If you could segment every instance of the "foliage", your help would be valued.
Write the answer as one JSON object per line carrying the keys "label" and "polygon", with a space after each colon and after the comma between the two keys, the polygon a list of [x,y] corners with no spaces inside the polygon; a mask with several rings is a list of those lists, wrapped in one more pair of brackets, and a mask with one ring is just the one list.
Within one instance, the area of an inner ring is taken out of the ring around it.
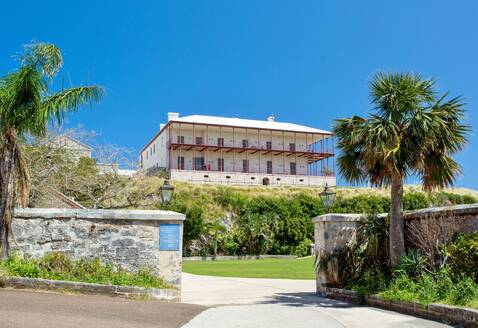
{"label": "foliage", "polygon": [[448,264],[453,274],[457,276],[464,275],[478,282],[478,232],[458,235],[456,239],[444,249],[448,258]]}
{"label": "foliage", "polygon": [[338,199],[336,203],[332,208],[332,212],[337,213],[353,213],[366,214],[373,213],[371,214],[385,213],[389,212],[390,206],[390,200],[388,197],[371,195],[364,196],[357,196],[345,199]]}
{"label": "foliage", "polygon": [[400,275],[405,275],[414,279],[419,278],[422,273],[427,271],[427,260],[416,251],[412,250],[405,254],[400,257],[399,263],[393,270],[395,274]]}
{"label": "foliage", "polygon": [[160,288],[170,288],[161,278],[155,276],[149,269],[141,269],[135,273],[130,273],[110,265],[105,265],[97,258],[93,260],[85,260],[73,261],[63,254],[59,253],[51,253],[38,260],[25,258],[17,254],[13,254],[4,262],[0,263],[0,269],[6,270],[9,275],[30,278],[41,278],[45,279],[73,281],[113,285],[134,286]]}
{"label": "foliage", "polygon": [[379,293],[384,299],[392,301],[397,301],[395,300],[418,302],[425,305],[434,302],[439,302],[448,303],[454,305],[465,306],[469,306],[478,300],[478,285],[472,279],[463,276],[456,280],[453,280],[452,276],[448,270],[443,269],[435,273],[424,273],[417,279],[413,279],[405,274],[401,274],[397,276],[392,280],[387,288]]}
{"label": "foliage", "polygon": [[297,247],[296,247],[294,252],[296,256],[303,257],[308,256],[310,253],[311,244],[312,244],[311,240],[307,239],[305,239],[301,241]]}
{"label": "foliage", "polygon": [[372,267],[367,269],[354,285],[353,284],[352,289],[356,291],[360,295],[358,296],[363,296],[373,294],[383,290],[387,287],[387,278],[384,272],[378,267]]}
{"label": "foliage", "polygon": [[[290,195],[275,195],[275,189],[259,188],[264,194],[251,194],[249,188],[216,186],[192,186],[178,183],[173,202],[168,208],[174,210],[185,213],[187,218],[184,229],[185,239],[185,255],[208,255],[213,254],[216,247],[218,253],[227,255],[267,253],[272,254],[296,254],[300,244],[305,244],[306,239],[313,240],[313,229],[312,218],[326,213],[319,196],[309,192],[299,191]],[[350,197],[340,197],[331,211],[343,213],[379,213],[390,212],[390,201],[389,197],[375,195],[359,195]],[[426,193],[414,192],[405,194],[411,210],[429,204],[429,197]],[[375,250],[381,250],[381,262],[385,262],[388,241],[380,236],[382,243],[379,247],[375,242]],[[381,231],[375,231],[386,237],[388,231],[383,230],[385,222],[383,218],[378,218],[377,226],[382,225]],[[225,230],[214,233],[217,229],[211,229],[218,224],[224,226]],[[165,208],[163,204],[157,203],[157,208]],[[273,238],[266,242],[264,238]],[[373,222],[365,220],[364,224]],[[264,221],[273,224],[268,226]],[[368,250],[373,249],[371,244]],[[368,228],[373,230],[373,225]]]}
{"label": "foliage", "polygon": [[0,204],[0,240],[2,247],[2,259],[5,260],[8,254],[8,235],[11,230],[11,222],[16,198],[24,207],[27,203],[30,186],[30,181],[22,146],[19,142],[30,136],[42,136],[46,134],[48,125],[55,123],[60,125],[63,121],[65,113],[72,112],[83,106],[97,102],[103,97],[104,92],[102,88],[95,86],[83,86],[60,90],[55,92],[51,89],[53,79],[62,67],[63,59],[60,51],[55,45],[46,43],[34,43],[26,46],[22,55],[20,67],[0,79],[0,178],[2,194]]}
{"label": "foliage", "polygon": [[426,193],[419,192],[412,192],[408,193],[404,194],[403,202],[403,206],[404,210],[415,210],[429,207],[430,205],[430,200]]}

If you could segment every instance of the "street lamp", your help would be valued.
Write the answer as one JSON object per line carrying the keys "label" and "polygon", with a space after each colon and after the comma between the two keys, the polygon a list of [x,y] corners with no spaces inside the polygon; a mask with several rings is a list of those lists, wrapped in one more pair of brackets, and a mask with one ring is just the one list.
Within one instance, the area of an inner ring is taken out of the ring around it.
{"label": "street lamp", "polygon": [[174,186],[172,185],[171,184],[169,179],[165,179],[164,183],[163,184],[160,188],[160,192],[161,202],[164,204],[170,204],[171,201],[173,196],[174,190]]}
{"label": "street lamp", "polygon": [[327,210],[331,208],[335,201],[336,197],[336,193],[331,187],[330,188],[326,182],[326,184],[324,189],[319,195],[323,203]]}

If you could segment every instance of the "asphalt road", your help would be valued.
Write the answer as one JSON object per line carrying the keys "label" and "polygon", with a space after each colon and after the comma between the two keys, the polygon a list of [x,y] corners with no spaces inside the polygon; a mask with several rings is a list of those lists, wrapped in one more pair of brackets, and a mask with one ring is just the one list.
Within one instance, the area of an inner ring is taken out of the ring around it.
{"label": "asphalt road", "polygon": [[37,292],[4,289],[0,289],[0,328],[46,328],[59,327],[66,328],[75,327],[107,328],[111,327],[118,328],[134,328],[138,327],[145,328],[153,327],[167,328],[180,327],[207,308],[199,305],[176,303],[168,303],[153,301],[140,301],[101,296],[83,295],[71,295]]}

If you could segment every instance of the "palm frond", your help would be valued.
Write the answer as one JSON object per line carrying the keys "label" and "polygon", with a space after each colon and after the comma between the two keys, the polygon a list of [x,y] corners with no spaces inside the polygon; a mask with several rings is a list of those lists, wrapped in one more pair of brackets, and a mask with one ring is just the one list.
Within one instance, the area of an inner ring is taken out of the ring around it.
{"label": "palm frond", "polygon": [[42,74],[46,76],[51,79],[56,75],[61,68],[63,64],[63,60],[62,55],[60,49],[56,45],[49,43],[37,42],[33,42],[35,43],[28,44],[24,46],[25,49],[22,58],[22,63],[24,66],[28,66],[35,69],[39,66],[42,70]]}
{"label": "palm frond", "polygon": [[67,89],[45,98],[41,105],[41,109],[39,112],[39,122],[42,122],[42,126],[46,126],[44,123],[52,119],[56,119],[57,123],[61,124],[65,113],[75,111],[85,105],[91,105],[95,102],[99,102],[104,96],[104,89],[97,86],[84,86]]}

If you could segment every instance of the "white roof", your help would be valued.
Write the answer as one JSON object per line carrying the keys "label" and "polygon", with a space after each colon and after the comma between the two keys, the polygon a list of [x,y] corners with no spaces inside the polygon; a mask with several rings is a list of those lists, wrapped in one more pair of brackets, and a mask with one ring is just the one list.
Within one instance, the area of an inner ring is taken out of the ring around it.
{"label": "white roof", "polygon": [[262,120],[257,120],[234,118],[214,116],[194,115],[174,119],[173,122],[190,123],[207,124],[225,126],[260,129],[281,130],[295,132],[310,133],[331,134],[331,132],[314,128],[296,124],[290,123],[272,121]]}

